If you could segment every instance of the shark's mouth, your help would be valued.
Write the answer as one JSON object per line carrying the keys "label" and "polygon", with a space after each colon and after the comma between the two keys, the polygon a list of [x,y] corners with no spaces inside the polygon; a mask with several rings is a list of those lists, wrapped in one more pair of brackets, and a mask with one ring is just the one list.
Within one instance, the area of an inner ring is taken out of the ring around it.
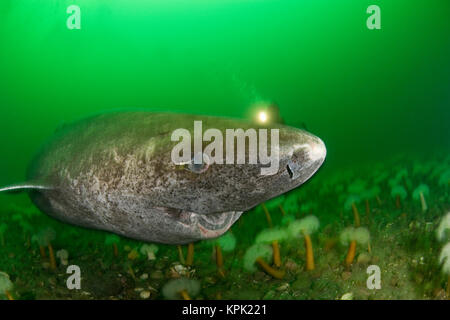
{"label": "shark's mouth", "polygon": [[201,238],[212,238],[217,237],[221,235],[227,231],[241,215],[243,213],[241,212],[230,211],[232,212],[226,212],[218,213],[203,215],[197,215],[197,225],[201,233]]}
{"label": "shark's mouth", "polygon": [[[211,230],[215,230],[222,229],[231,225],[236,220],[235,218],[236,212],[225,212],[221,213],[217,213],[205,215],[197,215],[198,223],[200,226],[206,229]],[[240,217],[240,212],[239,215]]]}
{"label": "shark's mouth", "polygon": [[186,233],[185,232],[194,234],[201,239],[205,239],[217,237],[224,233],[238,220],[242,213],[242,212],[233,211],[205,214],[200,214],[173,208],[159,207],[158,209],[165,212],[169,216],[172,221],[176,222],[180,229],[178,230],[182,233]]}

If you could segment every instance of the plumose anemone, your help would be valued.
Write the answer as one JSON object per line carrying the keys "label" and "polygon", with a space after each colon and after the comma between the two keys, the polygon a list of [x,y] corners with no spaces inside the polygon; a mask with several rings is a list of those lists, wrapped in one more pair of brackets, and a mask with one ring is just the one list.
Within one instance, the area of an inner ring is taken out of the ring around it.
{"label": "plumose anemone", "polygon": [[348,268],[352,264],[356,254],[356,247],[358,243],[363,245],[368,244],[370,239],[370,235],[369,231],[365,228],[361,227],[357,228],[352,227],[348,227],[342,231],[340,236],[340,240],[343,245],[350,245],[345,259],[345,264]]}
{"label": "plumose anemone", "polygon": [[425,196],[428,196],[429,194],[429,189],[427,185],[423,184],[420,184],[413,192],[413,199],[419,201],[420,201],[422,210],[422,212],[426,212],[428,208]]}
{"label": "plumose anemone", "polygon": [[56,268],[56,263],[52,242],[56,237],[56,233],[52,228],[48,227],[48,228],[43,229],[36,234],[32,236],[32,241],[37,243],[39,245],[40,251],[42,258],[45,258],[46,254],[45,253],[45,247],[48,247],[49,253],[50,265],[51,269],[55,270]]}
{"label": "plumose anemone", "polygon": [[360,197],[356,195],[349,195],[344,205],[345,209],[348,210],[352,209],[354,217],[355,227],[359,227],[360,225],[360,217],[359,212],[357,208],[356,204],[360,202]]}
{"label": "plumose anemone", "polygon": [[439,263],[442,264],[442,272],[446,275],[448,276],[447,283],[447,296],[450,297],[450,242],[449,242],[442,248],[439,259]]}
{"label": "plumose anemone", "polygon": [[248,248],[244,256],[244,269],[250,272],[255,272],[257,269],[255,264],[257,264],[268,274],[277,279],[283,279],[285,272],[271,267],[269,264],[272,260],[273,254],[273,250],[270,245],[262,244],[255,244]]}
{"label": "plumose anemone", "polygon": [[13,284],[11,280],[10,279],[9,275],[3,272],[0,272],[0,295],[4,295],[6,296],[8,300],[14,300],[10,292],[12,290],[13,286]]}
{"label": "plumose anemone", "polygon": [[230,230],[218,238],[208,240],[205,242],[213,247],[213,252],[215,256],[216,264],[219,275],[225,278],[225,273],[223,268],[224,264],[224,260],[222,251],[225,252],[230,252],[234,250],[236,246],[236,238]]}
{"label": "plumose anemone", "polygon": [[144,244],[140,247],[139,251],[141,254],[147,257],[147,260],[155,260],[156,258],[156,253],[158,252],[159,248],[157,245],[153,244]]}
{"label": "plumose anemone", "polygon": [[182,298],[184,300],[190,300],[196,296],[197,296],[200,290],[200,283],[198,280],[183,278],[173,279],[166,283],[162,289],[162,293],[166,299],[175,300]]}
{"label": "plumose anemone", "polygon": [[314,216],[309,216],[299,220],[293,221],[288,228],[289,234],[293,237],[303,236],[304,238],[306,253],[306,270],[310,271],[315,269],[313,250],[312,243],[310,235],[316,231],[319,227],[319,220]]}
{"label": "plumose anemone", "polygon": [[450,212],[448,212],[441,220],[441,221],[436,231],[437,239],[442,242],[448,240],[450,240]]}
{"label": "plumose anemone", "polygon": [[113,253],[116,258],[118,255],[118,244],[120,241],[121,240],[120,237],[114,234],[110,234],[105,237],[105,242],[104,240],[105,245],[114,247],[113,248]]}
{"label": "plumose anemone", "polygon": [[401,209],[402,205],[401,206],[401,201],[405,199],[407,196],[407,192],[405,188],[403,186],[399,185],[394,185],[391,190],[391,195],[395,200],[396,207],[397,209]]}
{"label": "plumose anemone", "polygon": [[273,249],[273,260],[275,266],[280,267],[281,265],[281,258],[279,246],[279,242],[283,241],[287,238],[288,234],[287,234],[286,230],[279,228],[270,228],[261,231],[256,237],[255,243],[260,243],[271,244]]}

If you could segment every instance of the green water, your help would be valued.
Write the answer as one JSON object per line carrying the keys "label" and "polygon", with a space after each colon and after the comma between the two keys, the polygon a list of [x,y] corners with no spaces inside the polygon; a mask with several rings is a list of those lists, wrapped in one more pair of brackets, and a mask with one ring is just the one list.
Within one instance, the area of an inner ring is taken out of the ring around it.
{"label": "green water", "polygon": [[[240,0],[169,0],[163,1],[107,0],[1,0],[0,6],[0,124],[2,141],[0,186],[23,181],[28,164],[41,143],[63,124],[98,112],[126,108],[195,113],[246,118],[251,104],[261,100],[276,101],[287,125],[304,126],[323,140],[327,147],[327,158],[319,173],[304,187],[299,199],[310,199],[316,203],[311,212],[322,218],[322,230],[329,224],[329,239],[335,237],[344,226],[352,223],[352,215],[343,209],[349,184],[360,178],[372,181],[383,170],[389,176],[381,187],[386,217],[376,218],[380,226],[385,226],[403,214],[395,206],[387,181],[405,166],[411,182],[407,193],[412,214],[407,223],[396,226],[399,234],[417,220],[436,226],[449,207],[448,186],[437,183],[449,165],[450,135],[450,2],[446,0],[417,1],[413,0],[346,0],[336,1],[314,0],[278,0],[274,1]],[[58,232],[59,249],[68,246],[72,232],[103,244],[104,234],[77,229],[54,222],[41,214],[29,219],[40,228],[51,224]],[[313,289],[300,296],[282,296],[275,290],[276,298],[335,298],[352,289],[327,279],[323,282],[303,285]],[[421,275],[419,295],[388,294],[382,298],[424,298],[435,298],[433,289],[445,287],[445,279],[428,277],[427,272],[417,267],[411,276]],[[6,249],[18,258],[32,248],[34,263],[40,264],[36,246],[24,249],[20,228],[4,217],[10,227],[13,246]],[[411,196],[413,189],[423,182],[429,185],[431,193],[430,216],[420,216],[420,208]],[[259,206],[251,230],[235,231],[244,252],[256,233],[268,225]],[[367,7],[375,3],[381,7],[381,30],[370,30],[366,27]],[[81,30],[68,30],[66,9],[71,3],[81,7]],[[434,243],[436,255],[440,248],[435,239],[424,234],[406,247],[425,251]],[[24,298],[44,298],[51,294],[21,285],[15,294]],[[0,268],[17,280],[20,263],[0,259]],[[0,200],[5,209],[17,202],[26,202],[26,196],[0,195]],[[93,255],[80,240],[75,258]],[[172,248],[162,246],[169,252],[166,264],[178,258]],[[217,298],[216,286],[211,285],[204,297]],[[220,291],[233,298],[233,293],[220,281]],[[428,267],[438,271],[437,255]],[[289,250],[288,254],[300,265],[297,253]],[[305,280],[293,277],[288,282],[292,285]],[[341,260],[346,251],[341,248],[335,261]],[[205,249],[202,256],[209,262],[209,251]],[[104,298],[112,294],[97,293],[96,297]],[[68,298],[62,288],[58,298]],[[113,272],[106,268],[104,273],[113,278]],[[131,292],[120,298],[136,298]],[[210,277],[208,271],[202,271],[202,278]],[[418,163],[427,168],[420,172]],[[248,295],[262,299],[262,294]]]}
{"label": "green water", "polygon": [[[415,151],[425,154],[436,148],[448,151],[450,61],[449,1],[377,1],[382,9],[382,30],[367,30],[366,23],[368,1],[136,1],[17,1],[5,0],[0,3],[0,92],[2,139],[1,184],[22,180],[26,165],[38,146],[59,124],[100,111],[128,107],[178,111],[242,117],[250,104],[257,99],[277,100],[287,124],[297,125],[305,121],[309,130],[318,135],[326,142],[328,150],[327,164],[352,160],[382,159],[391,152]],[[81,30],[67,30],[65,8],[74,3],[81,7]]]}

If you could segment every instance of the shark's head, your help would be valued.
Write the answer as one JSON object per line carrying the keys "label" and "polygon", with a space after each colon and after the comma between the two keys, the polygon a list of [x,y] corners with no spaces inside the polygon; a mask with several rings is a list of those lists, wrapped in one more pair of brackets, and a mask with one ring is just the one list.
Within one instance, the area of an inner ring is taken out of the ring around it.
{"label": "shark's head", "polygon": [[[185,128],[189,133],[192,141],[184,146],[191,144],[190,150],[183,150],[190,155],[182,161],[173,161],[174,152],[179,155],[183,153],[180,147],[183,140],[179,135],[172,136],[172,142],[165,143],[164,150],[154,162],[154,174],[158,175],[156,188],[159,207],[183,213],[183,225],[188,228],[186,232],[201,232],[201,238],[215,237],[223,233],[235,222],[242,212],[299,186],[309,179],[323,163],[326,155],[326,147],[321,139],[305,131],[285,126],[262,127],[250,122],[197,117],[191,120],[202,120],[200,140],[201,149],[195,147],[195,135],[193,122]],[[228,140],[227,130],[243,129],[244,139],[235,138],[233,148]],[[266,129],[267,140],[266,149],[261,141],[263,136]],[[249,129],[256,131],[256,143],[253,135]],[[212,145],[221,138],[222,144]],[[245,148],[238,144],[245,140]],[[241,152],[241,162],[237,161]],[[207,131],[212,128],[217,131]],[[229,155],[234,151],[234,157]]]}

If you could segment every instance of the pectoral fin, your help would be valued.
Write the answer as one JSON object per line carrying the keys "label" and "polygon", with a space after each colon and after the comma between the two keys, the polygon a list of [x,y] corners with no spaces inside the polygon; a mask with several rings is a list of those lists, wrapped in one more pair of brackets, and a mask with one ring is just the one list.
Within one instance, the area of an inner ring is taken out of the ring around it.
{"label": "pectoral fin", "polygon": [[53,189],[52,187],[36,183],[30,182],[24,182],[26,183],[17,184],[0,188],[0,192],[15,193],[28,191],[37,190],[49,190]]}

